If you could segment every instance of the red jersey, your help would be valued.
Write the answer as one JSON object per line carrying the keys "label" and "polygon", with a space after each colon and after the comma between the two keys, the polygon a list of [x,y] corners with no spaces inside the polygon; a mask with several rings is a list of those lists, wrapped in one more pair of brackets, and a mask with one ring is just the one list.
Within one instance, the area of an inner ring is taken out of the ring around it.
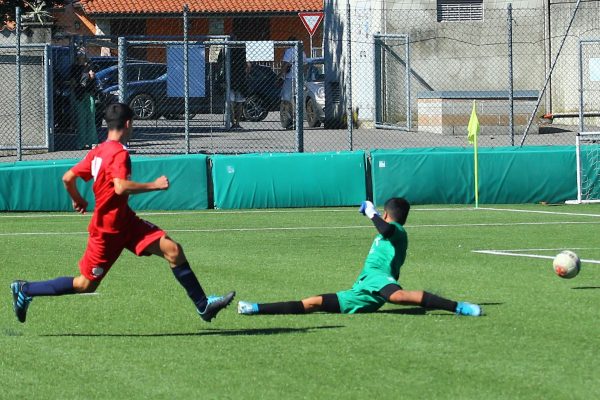
{"label": "red jersey", "polygon": [[86,181],[94,178],[93,190],[95,199],[95,210],[89,226],[89,232],[95,231],[106,233],[121,233],[135,214],[128,205],[128,194],[118,195],[114,189],[113,179],[117,178],[129,180],[131,173],[131,162],[127,148],[121,142],[108,140],[90,151],[85,158],[72,168],[73,173]]}

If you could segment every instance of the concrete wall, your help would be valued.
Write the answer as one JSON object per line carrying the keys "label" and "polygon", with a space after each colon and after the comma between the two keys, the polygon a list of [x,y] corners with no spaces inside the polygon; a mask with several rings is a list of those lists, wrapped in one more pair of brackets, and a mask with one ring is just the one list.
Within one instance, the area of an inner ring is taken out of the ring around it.
{"label": "concrete wall", "polygon": [[[600,2],[582,2],[575,18],[571,32],[566,42],[556,67],[556,71],[552,80],[552,99],[554,112],[565,112],[578,111],[579,107],[579,74],[578,39],[583,38],[600,38]],[[556,4],[551,7],[551,35],[554,39],[552,43],[552,56],[555,56],[574,8],[574,3]],[[591,93],[590,90],[599,90],[590,84],[587,67],[584,76],[586,83],[586,111],[600,111],[600,96],[596,93]],[[600,44],[587,46],[584,65],[585,67],[590,57],[596,58],[600,57]],[[571,123],[577,123],[574,119]]]}
{"label": "concrete wall", "polygon": [[[371,119],[374,114],[374,74],[372,58],[372,35],[377,32],[392,34],[409,34],[411,38],[411,67],[427,84],[413,78],[411,104],[416,122],[416,103],[419,90],[508,90],[507,4],[513,3],[514,90],[541,90],[548,70],[565,33],[575,3],[552,2],[550,9],[550,28],[548,36],[546,16],[547,0],[501,1],[484,0],[484,20],[468,22],[437,22],[437,0],[403,1],[374,1],[352,0],[352,46],[354,105],[360,105],[360,119]],[[576,111],[578,107],[578,41],[580,37],[600,37],[600,2],[583,2],[561,55],[551,82],[551,89],[542,102],[538,115],[544,114],[552,101],[552,112]],[[402,75],[403,64],[388,58],[386,65],[388,97],[394,100],[389,103],[389,114],[396,103],[398,115],[404,113],[405,105],[398,99],[404,96],[404,85],[394,78]],[[596,103],[590,109],[600,110],[600,86],[588,98]],[[403,56],[403,49],[398,47],[398,53]],[[600,58],[600,44],[597,51]]]}

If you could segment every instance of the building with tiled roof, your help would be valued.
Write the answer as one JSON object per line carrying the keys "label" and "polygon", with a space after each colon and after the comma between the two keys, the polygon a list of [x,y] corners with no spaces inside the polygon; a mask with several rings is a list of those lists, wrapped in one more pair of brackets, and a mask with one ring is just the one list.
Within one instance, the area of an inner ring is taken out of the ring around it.
{"label": "building with tiled roof", "polygon": [[101,16],[124,15],[151,16],[180,14],[186,2],[191,13],[202,14],[287,14],[294,14],[305,11],[323,11],[323,0],[184,0],[164,0],[160,1],[152,0],[81,0],[82,7],[88,15]]}
{"label": "building with tiled roof", "polygon": [[[304,41],[307,49],[309,45],[309,36],[298,15],[299,12],[319,12],[323,10],[323,0],[80,0],[75,3],[75,22],[69,22],[69,18],[62,18],[66,24],[72,24],[66,29],[79,34],[87,30],[91,34],[121,36],[139,35],[160,36],[182,36],[182,15],[184,4],[188,5],[190,20],[190,29],[189,34],[193,36],[234,34],[240,40],[286,40],[291,36]],[[314,37],[315,46],[319,48],[322,41],[322,26]]]}

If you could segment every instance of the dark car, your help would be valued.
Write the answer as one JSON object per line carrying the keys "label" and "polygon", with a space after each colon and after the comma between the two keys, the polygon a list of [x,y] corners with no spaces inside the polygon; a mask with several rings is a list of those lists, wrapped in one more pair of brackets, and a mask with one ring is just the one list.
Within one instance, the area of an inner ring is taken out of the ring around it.
{"label": "dark car", "polygon": [[277,74],[271,68],[259,65],[252,65],[248,75],[246,99],[243,109],[244,114],[244,119],[248,121],[255,122],[261,121],[265,119],[270,111],[275,111],[279,110],[281,88],[278,84]]}
{"label": "dark car", "polygon": [[[162,116],[166,118],[180,118],[184,114],[185,106],[183,97],[167,97],[167,66],[163,64],[148,64],[135,64],[132,70],[127,69],[126,101],[133,110],[137,119],[143,120],[156,119]],[[244,109],[246,119],[250,121],[260,121],[267,117],[268,112],[278,109],[279,101],[279,89],[277,85],[277,76],[269,67],[253,65],[248,76],[248,87]],[[190,97],[189,104],[189,113],[192,115],[200,113],[223,113],[225,103],[225,85],[218,73],[211,78],[207,72],[205,78],[205,86],[207,92],[205,97]],[[115,101],[119,97],[118,78],[118,71],[109,69],[97,74],[101,90],[100,97],[105,104]],[[209,87],[213,88],[212,97],[209,92]]]}
{"label": "dark car", "polygon": [[[141,81],[147,81],[156,79],[165,74],[167,70],[167,65],[160,63],[154,63],[144,62],[142,63],[131,63],[126,65],[126,82],[131,83]],[[99,71],[96,75],[97,82],[100,91],[113,86],[118,85],[118,65],[113,66]]]}
{"label": "dark car", "polygon": [[[93,56],[88,58],[88,62],[91,66],[94,72],[99,72],[105,69],[118,65],[118,57],[112,56]],[[131,59],[127,59],[127,63],[148,63],[143,60]]]}

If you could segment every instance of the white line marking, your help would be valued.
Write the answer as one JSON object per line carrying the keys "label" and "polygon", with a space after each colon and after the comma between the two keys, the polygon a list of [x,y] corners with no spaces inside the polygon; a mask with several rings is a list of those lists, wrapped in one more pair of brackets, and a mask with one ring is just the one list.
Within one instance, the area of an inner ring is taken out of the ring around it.
{"label": "white line marking", "polygon": [[600,250],[600,247],[566,247],[564,248],[541,248],[519,249],[513,249],[499,250],[495,250],[493,251],[514,252],[538,251],[554,251],[575,250]]}
{"label": "white line marking", "polygon": [[[346,209],[304,209],[282,210],[251,210],[229,211],[210,210],[188,211],[174,211],[140,212],[136,215],[143,216],[181,215],[205,215],[210,216],[217,215],[240,214],[269,213],[300,213],[323,212],[354,212],[358,214],[357,208],[350,208]],[[68,214],[38,214],[34,213],[28,214],[20,214],[17,213],[13,214],[0,215],[0,218],[68,218],[76,217],[83,218],[87,217],[90,218],[94,213],[80,214],[76,213]],[[415,208],[410,211],[474,211],[474,208],[466,208],[454,207],[452,208]]]}
{"label": "white line marking", "polygon": [[[473,250],[472,253],[484,254],[504,256],[523,257],[527,258],[546,259],[550,259],[552,260],[556,257],[552,256],[529,254],[515,253],[506,251],[486,250]],[[600,260],[582,259],[580,261],[593,264],[600,264]]]}
{"label": "white line marking", "polygon": [[[169,233],[188,233],[235,232],[277,231],[293,231],[316,230],[347,229],[363,229],[367,228],[374,229],[369,225],[354,225],[352,226],[324,226],[302,227],[269,227],[247,228],[224,228],[202,229],[164,229]],[[531,222],[509,223],[485,223],[463,224],[434,224],[412,225],[407,225],[406,229],[427,228],[453,228],[476,227],[532,226],[545,225],[599,225],[600,221],[552,221],[548,222]],[[78,235],[89,234],[85,231],[77,231],[75,232],[28,232],[0,233],[0,236],[33,236],[56,235]]]}
{"label": "white line marking", "polygon": [[600,217],[600,214],[584,213],[559,212],[552,211],[530,210],[519,209],[499,208],[481,207],[478,209],[493,211],[504,211],[520,213],[546,214],[553,215],[560,215],[579,216]]}
{"label": "white line marking", "polygon": [[97,296],[101,294],[97,292],[93,292],[91,293],[79,293],[76,295],[83,296]]}

